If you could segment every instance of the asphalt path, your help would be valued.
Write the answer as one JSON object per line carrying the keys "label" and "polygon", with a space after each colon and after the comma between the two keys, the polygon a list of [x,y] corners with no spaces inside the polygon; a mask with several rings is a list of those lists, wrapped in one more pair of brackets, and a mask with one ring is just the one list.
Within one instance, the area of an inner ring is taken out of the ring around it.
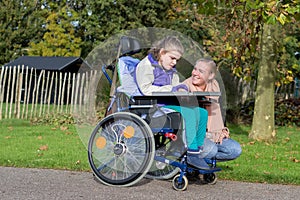
{"label": "asphalt path", "polygon": [[287,199],[292,200],[300,199],[300,186],[271,184],[252,183],[218,180],[215,185],[205,185],[196,180],[191,180],[186,191],[175,191],[172,187],[171,181],[163,180],[155,180],[143,179],[135,185],[130,187],[115,187],[103,185],[94,179],[91,172],[80,172],[46,169],[34,169],[6,167],[0,167],[0,200],[49,200],[53,199],[66,200],[75,200],[79,199],[90,200],[96,199],[103,200],[133,199],[137,200],[158,199],[187,199],[191,200],[195,199],[218,200],[236,199],[247,200],[261,199],[266,200],[283,200]]}

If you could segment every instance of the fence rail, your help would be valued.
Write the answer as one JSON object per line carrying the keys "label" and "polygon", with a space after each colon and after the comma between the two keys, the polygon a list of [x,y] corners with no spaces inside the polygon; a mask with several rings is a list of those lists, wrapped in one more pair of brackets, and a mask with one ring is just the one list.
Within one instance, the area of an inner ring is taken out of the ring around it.
{"label": "fence rail", "polygon": [[97,71],[91,71],[83,73],[75,73],[51,71],[47,71],[43,70],[39,71],[35,69],[22,66],[15,66],[11,67],[3,67],[0,72],[0,119],[5,118],[18,118],[23,119],[27,118],[40,117],[47,114],[83,112],[91,112],[94,108],[91,107],[94,100],[96,87],[94,83],[97,76]]}
{"label": "fence rail", "polygon": [[[39,71],[35,69],[22,66],[15,66],[0,68],[0,119],[7,118],[29,119],[51,114],[63,113],[74,114],[96,112],[94,107],[96,95],[97,84],[96,84],[99,77],[98,71],[94,70],[83,73],[75,73],[51,71]],[[241,79],[235,77],[232,81],[236,87],[232,96],[239,97],[232,101],[236,104],[243,104],[248,98],[254,98],[256,83],[252,82],[249,83]],[[275,89],[275,98],[293,98],[298,92],[299,88],[296,84],[293,83],[276,88]]]}
{"label": "fence rail", "polygon": [[[236,94],[238,96],[237,103],[241,104],[243,105],[247,99],[251,99],[255,98],[256,81],[254,80],[250,82],[245,81],[241,78],[239,79],[235,77],[236,78],[233,78],[234,85],[238,86],[237,87]],[[299,98],[299,90],[298,81],[297,78],[294,82],[275,87],[274,96],[278,99],[282,99]]]}

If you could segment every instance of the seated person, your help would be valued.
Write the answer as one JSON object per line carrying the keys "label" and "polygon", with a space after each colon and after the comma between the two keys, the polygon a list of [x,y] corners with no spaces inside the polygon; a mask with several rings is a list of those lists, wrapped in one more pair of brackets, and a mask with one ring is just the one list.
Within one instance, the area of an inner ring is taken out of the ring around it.
{"label": "seated person", "polygon": [[[188,87],[184,84],[180,84],[177,71],[175,67],[177,62],[183,54],[184,50],[182,44],[176,37],[169,36],[157,42],[149,51],[149,54],[143,59],[139,63],[136,68],[136,81],[141,94],[144,95],[152,95],[152,92],[173,92],[181,90],[187,91]],[[185,122],[188,151],[187,152],[187,163],[199,169],[210,169],[209,165],[206,163],[201,154],[203,148],[204,140],[206,133],[206,129],[208,114],[205,109],[198,107],[193,108],[174,105],[166,105],[162,108],[172,109],[174,111],[180,112],[183,117]]]}
{"label": "seated person", "polygon": [[[235,159],[240,156],[242,150],[240,144],[234,140],[229,137],[229,130],[226,126],[225,128],[219,103],[213,103],[207,107],[208,113],[207,138],[205,142],[206,148],[213,149],[212,145],[217,149],[216,158],[219,161],[226,161]],[[183,82],[188,86],[190,91],[220,92],[219,84],[215,78],[216,70],[216,65],[214,61],[210,59],[202,58],[197,61],[195,66],[190,77]],[[219,97],[211,97],[217,100]],[[212,141],[207,141],[208,138]]]}

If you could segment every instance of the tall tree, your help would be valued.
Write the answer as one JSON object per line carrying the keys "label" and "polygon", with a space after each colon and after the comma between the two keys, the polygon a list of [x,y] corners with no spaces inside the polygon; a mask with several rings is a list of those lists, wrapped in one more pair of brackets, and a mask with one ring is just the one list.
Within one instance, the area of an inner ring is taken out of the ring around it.
{"label": "tall tree", "polygon": [[137,28],[146,27],[164,27],[165,23],[164,20],[167,14],[168,9],[172,3],[168,0],[152,0],[154,1],[141,0],[137,1],[133,0],[95,0],[93,1],[89,1],[84,5],[84,9],[80,12],[79,31],[82,35],[82,39],[84,43],[82,55],[84,57],[95,47],[101,42],[113,35],[119,33],[123,30],[129,30]]}
{"label": "tall tree", "polygon": [[256,140],[271,141],[276,135],[275,129],[274,112],[274,98],[275,74],[276,67],[279,63],[278,58],[278,50],[277,52],[279,41],[278,43],[279,38],[278,31],[279,22],[283,25],[289,22],[295,22],[294,16],[298,13],[300,13],[300,4],[295,2],[290,2],[290,5],[286,2],[269,1],[269,2],[259,4],[260,10],[263,10],[262,14],[263,20],[263,27],[262,32],[260,53],[261,55],[257,83],[256,95],[254,113],[252,128],[249,137]]}
{"label": "tall tree", "polygon": [[44,12],[40,10],[42,4],[40,1],[24,0],[2,0],[0,3],[0,60],[0,64],[4,64],[22,55],[27,54],[26,49],[30,41],[35,39],[40,38],[43,33],[42,27],[43,21]]}
{"label": "tall tree", "polygon": [[50,56],[80,56],[81,51],[80,47],[81,43],[81,38],[75,36],[75,28],[77,21],[77,13],[72,9],[65,6],[56,12],[51,12],[48,17],[45,25],[46,31],[44,35],[42,40],[37,43],[33,42],[30,43],[29,51],[29,55]]}
{"label": "tall tree", "polygon": [[262,31],[261,42],[261,49],[260,47],[261,54],[257,82],[255,104],[253,121],[252,125],[252,129],[249,135],[250,138],[257,140],[270,141],[275,138],[276,132],[275,133],[274,108],[274,94],[275,78],[275,74],[277,62],[277,49],[278,47],[276,39],[277,39],[277,30],[274,25],[264,24]]}
{"label": "tall tree", "polygon": [[[214,58],[223,64],[227,64],[235,75],[244,78],[244,80],[258,79],[257,84],[255,111],[255,115],[253,122],[252,130],[248,137],[259,140],[270,140],[275,137],[274,120],[274,92],[275,76],[274,69],[288,72],[291,70],[283,70],[292,65],[286,66],[288,58],[281,55],[288,55],[287,52],[282,51],[278,54],[278,44],[283,49],[284,42],[280,41],[276,34],[271,24],[276,25],[276,30],[281,30],[281,33],[285,33],[284,26],[289,23],[296,23],[299,18],[300,4],[298,1],[277,1],[273,0],[263,1],[240,0],[220,1],[214,1],[196,0],[188,1],[185,2],[192,2],[191,7],[197,6],[198,10],[196,17],[199,20],[198,27],[207,26],[211,37],[204,38],[203,43]],[[290,78],[291,73],[286,73],[285,76]],[[278,55],[282,56],[280,61]],[[281,34],[282,37],[286,34]]]}

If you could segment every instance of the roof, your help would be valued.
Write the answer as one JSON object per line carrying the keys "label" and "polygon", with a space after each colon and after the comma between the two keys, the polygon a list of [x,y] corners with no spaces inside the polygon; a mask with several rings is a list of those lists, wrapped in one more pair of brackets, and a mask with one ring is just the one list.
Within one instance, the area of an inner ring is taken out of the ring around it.
{"label": "roof", "polygon": [[5,66],[18,66],[18,65],[22,66],[22,65],[34,68],[38,70],[43,70],[62,71],[68,71],[67,69],[73,68],[75,64],[76,69],[78,70],[83,61],[80,57],[60,57],[30,56],[23,56],[11,62],[4,65]]}

